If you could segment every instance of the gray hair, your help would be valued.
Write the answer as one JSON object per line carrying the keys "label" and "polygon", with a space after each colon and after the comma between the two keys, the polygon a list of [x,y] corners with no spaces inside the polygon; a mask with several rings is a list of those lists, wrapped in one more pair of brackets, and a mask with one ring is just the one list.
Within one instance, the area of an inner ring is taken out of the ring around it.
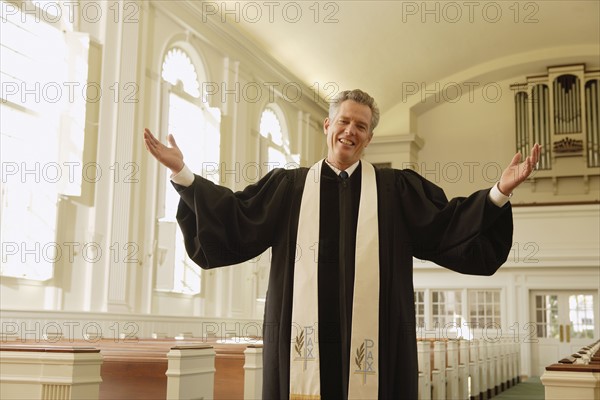
{"label": "gray hair", "polygon": [[334,99],[330,102],[329,109],[329,119],[333,120],[337,114],[342,103],[347,100],[351,100],[369,107],[372,113],[370,128],[370,131],[373,132],[379,121],[380,115],[379,109],[373,97],[372,97],[367,93],[359,89],[352,90],[348,90],[338,93]]}

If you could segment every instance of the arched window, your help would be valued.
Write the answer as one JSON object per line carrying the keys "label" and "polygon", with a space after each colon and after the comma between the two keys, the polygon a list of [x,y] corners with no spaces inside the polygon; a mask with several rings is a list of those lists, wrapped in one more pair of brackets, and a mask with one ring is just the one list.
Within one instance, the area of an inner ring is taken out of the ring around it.
{"label": "arched window", "polygon": [[270,167],[269,169],[289,167],[294,165],[298,165],[300,156],[291,154],[289,138],[285,124],[285,120],[277,114],[283,115],[276,105],[273,104],[266,107],[261,116],[259,131],[262,138],[261,142],[261,161],[263,165],[268,162]]}
{"label": "arched window", "polygon": [[[162,125],[161,140],[164,142],[168,133],[173,134],[179,146],[186,156],[185,163],[195,173],[202,174],[208,170],[216,171],[220,160],[220,113],[218,109],[208,107],[201,96],[198,76],[195,66],[188,54],[180,47],[173,47],[167,52],[162,65]],[[201,271],[197,265],[190,260],[184,248],[182,235],[175,218],[180,197],[170,184],[170,177],[167,172],[164,177],[159,204],[157,275],[156,286],[157,290],[169,291],[190,294],[199,294],[201,290]],[[205,176],[214,181],[218,181],[218,175]]]}
{"label": "arched window", "polygon": [[172,48],[165,57],[162,67],[162,79],[174,86],[181,82],[183,85],[183,90],[191,96],[195,98],[198,98],[200,94],[199,89],[199,84],[196,70],[187,54],[182,50],[178,48]]}
{"label": "arched window", "polygon": [[[292,168],[299,165],[299,155],[291,153],[290,143],[285,121],[281,110],[276,104],[270,104],[262,112],[259,126],[260,140],[260,165],[269,167],[263,169],[263,174],[275,168]],[[254,265],[256,278],[256,288],[255,317],[261,317],[264,313],[264,307],[270,267],[270,250],[267,251],[255,259]]]}

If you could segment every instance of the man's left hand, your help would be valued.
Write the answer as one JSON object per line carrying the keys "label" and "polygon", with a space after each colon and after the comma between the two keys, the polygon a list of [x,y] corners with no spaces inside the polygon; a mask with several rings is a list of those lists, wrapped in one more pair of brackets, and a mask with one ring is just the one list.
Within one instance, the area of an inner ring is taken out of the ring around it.
{"label": "man's left hand", "polygon": [[529,177],[532,172],[536,167],[539,160],[541,150],[541,146],[536,143],[533,147],[529,156],[521,163],[521,153],[519,152],[515,155],[507,168],[503,171],[498,188],[503,194],[510,195],[517,186],[518,186]]}

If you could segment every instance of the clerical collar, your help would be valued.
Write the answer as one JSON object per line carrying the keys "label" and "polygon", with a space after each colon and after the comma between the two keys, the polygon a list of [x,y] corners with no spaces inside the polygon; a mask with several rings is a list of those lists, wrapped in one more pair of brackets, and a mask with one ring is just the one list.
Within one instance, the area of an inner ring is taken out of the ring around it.
{"label": "clerical collar", "polygon": [[[360,160],[359,160],[345,170],[348,174],[348,176],[351,176],[358,166],[360,162]],[[327,161],[327,159],[325,159],[325,163],[336,173],[337,176],[342,171]]]}

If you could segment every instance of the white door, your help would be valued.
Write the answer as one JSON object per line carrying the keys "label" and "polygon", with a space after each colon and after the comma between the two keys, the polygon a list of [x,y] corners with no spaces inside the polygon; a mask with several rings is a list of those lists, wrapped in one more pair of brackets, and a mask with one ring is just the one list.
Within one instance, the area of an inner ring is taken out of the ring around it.
{"label": "white door", "polygon": [[535,322],[535,332],[532,342],[532,376],[541,376],[548,365],[556,363],[561,359],[575,353],[583,347],[594,342],[594,338],[599,336],[598,321],[596,317],[598,313],[598,296],[596,291],[552,291],[531,291],[531,320]]}

